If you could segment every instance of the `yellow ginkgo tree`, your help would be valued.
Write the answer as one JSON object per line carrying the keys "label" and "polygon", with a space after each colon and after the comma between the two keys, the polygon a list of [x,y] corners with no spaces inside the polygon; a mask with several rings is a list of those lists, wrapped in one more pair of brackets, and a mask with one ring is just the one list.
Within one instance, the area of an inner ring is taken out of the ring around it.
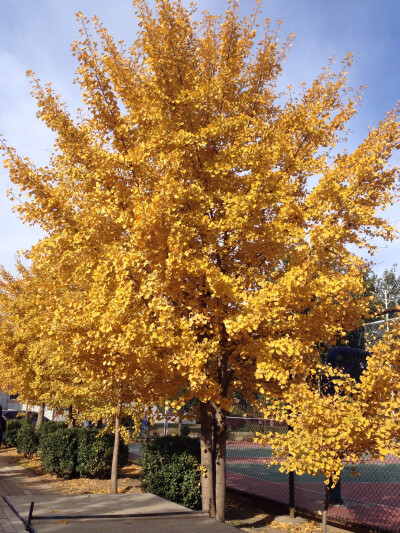
{"label": "yellow ginkgo tree", "polygon": [[[2,267],[0,273],[0,369],[2,386],[3,390],[19,394],[20,399],[30,405],[43,405],[50,403],[54,406],[59,407],[58,399],[62,389],[61,383],[70,388],[68,383],[72,381],[70,369],[64,369],[54,363],[54,345],[49,338],[39,335],[44,317],[38,310],[42,305],[42,299],[38,289],[38,283],[30,274],[30,270],[17,263],[18,276],[13,276]],[[67,394],[64,387],[63,396]]]}
{"label": "yellow ginkgo tree", "polygon": [[[268,20],[258,33],[259,1],[248,18],[239,19],[237,0],[230,0],[224,17],[204,13],[195,19],[195,4],[186,7],[182,1],[157,0],[154,13],[145,0],[134,1],[141,28],[132,46],[116,43],[96,17],[92,22],[98,40],[91,38],[90,22],[80,13],[81,35],[71,48],[78,61],[77,77],[85,107],[75,120],[52,88],[31,76],[39,116],[57,136],[48,165],[38,168],[5,145],[7,168],[22,197],[16,208],[23,220],[40,225],[49,235],[27,253],[38,269],[50,272],[55,294],[58,285],[64,291],[49,327],[52,338],[66,338],[78,361],[80,353],[91,360],[91,369],[114,368],[121,380],[156,378],[157,386],[140,393],[146,403],[159,391],[178,409],[188,398],[197,398],[201,429],[203,508],[223,521],[225,502],[226,415],[233,405],[233,391],[240,391],[248,402],[256,402],[257,393],[277,399],[295,384],[302,387],[319,363],[321,349],[357,325],[369,306],[361,277],[366,264],[349,250],[349,244],[372,251],[371,238],[393,239],[394,230],[378,213],[397,197],[398,169],[390,166],[390,158],[399,141],[398,109],[388,112],[378,126],[370,129],[364,141],[351,153],[345,149],[347,123],[355,114],[360,95],[347,86],[350,53],[337,68],[332,61],[310,85],[283,91],[277,85],[293,35],[281,43]],[[303,401],[316,401],[312,393]]]}
{"label": "yellow ginkgo tree", "polygon": [[[34,262],[29,269],[17,264],[18,276],[12,276],[2,268],[0,282],[0,372],[3,387],[12,392],[18,392],[21,401],[31,404],[44,404],[57,409],[71,406],[79,420],[104,418],[115,421],[115,449],[111,483],[111,492],[117,492],[117,464],[121,419],[125,416],[134,417],[138,426],[144,414],[144,405],[164,401],[168,393],[165,389],[163,380],[168,377],[168,370],[146,361],[150,354],[138,344],[134,356],[126,357],[120,342],[115,346],[114,334],[107,334],[111,329],[96,324],[91,327],[84,321],[88,319],[77,308],[73,314],[69,313],[71,302],[79,298],[80,303],[91,317],[92,307],[87,311],[87,296],[84,285],[78,280],[74,284],[69,276],[69,287],[60,283],[60,276],[56,277],[53,268],[55,262],[42,269]],[[147,368],[146,375],[141,371],[142,367]],[[40,246],[44,246],[47,241],[43,240]],[[152,367],[159,373],[151,372]],[[134,345],[131,338],[130,349]]]}

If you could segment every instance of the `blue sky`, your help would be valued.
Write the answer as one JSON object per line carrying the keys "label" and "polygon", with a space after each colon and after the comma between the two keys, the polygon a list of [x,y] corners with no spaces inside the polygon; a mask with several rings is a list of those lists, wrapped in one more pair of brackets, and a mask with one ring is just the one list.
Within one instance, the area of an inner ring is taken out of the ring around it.
{"label": "blue sky", "polygon": [[[35,162],[44,163],[52,146],[52,136],[35,116],[35,106],[25,72],[31,68],[43,82],[51,81],[71,110],[80,106],[80,95],[73,83],[75,64],[69,45],[79,35],[75,12],[81,11],[88,16],[98,15],[115,38],[131,42],[137,31],[136,19],[130,0],[19,0],[0,0],[0,131],[10,145],[15,147],[21,155],[29,155]],[[351,123],[352,134],[349,139],[349,149],[354,148],[366,134],[368,126],[376,125],[388,110],[394,107],[400,98],[400,33],[398,29],[400,21],[400,2],[396,0],[263,0],[263,17],[269,17],[271,21],[282,20],[281,39],[290,33],[296,33],[296,38],[284,68],[281,84],[295,86],[302,81],[310,82],[333,55],[339,60],[349,51],[354,54],[354,62],[350,75],[350,84],[355,88],[367,85],[358,115]],[[33,244],[40,236],[39,229],[22,224],[12,210],[12,204],[6,197],[6,191],[10,186],[7,172],[0,168],[0,263],[13,271],[16,252]],[[384,243],[375,257],[377,273],[400,261],[400,240],[388,245]],[[226,0],[199,0],[199,10],[208,9],[214,13],[222,13],[226,7]],[[388,218],[400,226],[400,203],[388,211]],[[249,13],[253,6],[253,0],[240,0],[241,14]]]}

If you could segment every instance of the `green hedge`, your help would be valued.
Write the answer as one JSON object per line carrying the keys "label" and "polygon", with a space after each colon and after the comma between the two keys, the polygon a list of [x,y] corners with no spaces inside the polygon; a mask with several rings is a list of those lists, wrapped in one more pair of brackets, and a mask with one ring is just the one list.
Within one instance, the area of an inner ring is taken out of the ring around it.
{"label": "green hedge", "polygon": [[19,430],[21,426],[21,421],[16,419],[12,419],[8,421],[7,422],[5,437],[5,443],[7,447],[17,447],[17,439]]}
{"label": "green hedge", "polygon": [[[106,433],[99,434],[99,430],[92,428],[78,428],[78,442],[77,465],[76,469],[80,476],[102,478],[109,477],[111,473],[111,467],[114,443],[114,434]],[[120,441],[118,463],[119,467],[123,467],[127,464],[129,457],[129,450],[127,445],[122,440]]]}
{"label": "green hedge", "polygon": [[[106,433],[102,434],[97,429],[80,427],[69,429],[63,425],[58,425],[57,427],[47,428],[41,432],[39,446],[41,462],[46,471],[55,474],[59,477],[67,478],[76,477],[106,477],[110,475],[114,442],[114,435]],[[128,447],[121,440],[119,452],[119,466],[123,466],[127,463],[129,455]]]}
{"label": "green hedge", "polygon": [[30,457],[38,452],[39,440],[39,436],[35,429],[34,425],[29,418],[25,417],[22,422],[16,436],[17,451],[25,456]]}
{"label": "green hedge", "polygon": [[200,463],[200,444],[198,439],[177,435],[169,435],[167,436],[162,436],[157,438],[152,442],[143,447],[143,451],[145,454],[147,450],[162,456],[163,457],[170,457],[177,454],[181,454],[185,452],[195,457]]}
{"label": "green hedge", "polygon": [[70,429],[62,427],[58,427],[51,431],[45,431],[40,435],[39,452],[41,462],[46,472],[55,474],[59,477],[67,478],[76,477],[77,435],[75,429]]}
{"label": "green hedge", "polygon": [[67,429],[67,424],[64,422],[49,421],[47,422],[43,422],[40,426],[37,432],[39,436],[39,440],[43,438],[49,434],[61,428],[65,429],[66,427]]}
{"label": "green hedge", "polygon": [[145,490],[192,509],[200,509],[201,501],[200,441],[189,437],[177,436],[158,437],[153,442],[143,446],[143,455],[141,463],[143,470],[143,486]]}
{"label": "green hedge", "polygon": [[[59,477],[67,478],[78,477],[89,477],[104,478],[110,476],[114,443],[114,434],[104,433],[95,428],[80,427],[68,429],[66,424],[61,422],[44,422],[36,432],[35,427],[28,419],[8,421],[5,437],[6,447],[17,447],[18,452],[28,456],[39,453],[42,465],[47,472],[55,474]],[[129,450],[126,444],[121,440],[120,445],[118,463],[120,467],[125,466],[129,458]]]}

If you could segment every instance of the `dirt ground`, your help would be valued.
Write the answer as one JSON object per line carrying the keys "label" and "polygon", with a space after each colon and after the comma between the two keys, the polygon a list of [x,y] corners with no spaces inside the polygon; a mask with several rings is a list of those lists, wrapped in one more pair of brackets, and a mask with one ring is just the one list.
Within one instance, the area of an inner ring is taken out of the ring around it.
{"label": "dirt ground", "polygon": [[277,533],[281,532],[294,533],[316,533],[321,531],[321,525],[312,521],[306,520],[299,517],[296,520],[303,522],[294,524],[284,522],[288,517],[283,509],[271,504],[261,505],[256,501],[252,502],[251,498],[243,497],[234,493],[228,492],[227,497],[227,523],[239,529],[248,533]]}
{"label": "dirt ground", "polygon": [[[250,533],[277,533],[281,532],[294,533],[315,533],[321,531],[321,526],[309,520],[302,524],[288,524],[281,521],[282,510],[277,508],[264,506],[245,497],[229,492],[227,496],[227,509],[226,522],[240,530]],[[72,479],[61,479],[44,471],[38,458],[27,459],[17,454],[16,449],[2,450],[9,458],[25,468],[30,478],[34,481],[50,484],[57,493],[66,494],[86,494],[105,493],[109,492],[110,484],[110,479],[90,479],[86,478]],[[141,493],[141,468],[135,463],[131,462],[120,470],[119,483],[119,493]]]}

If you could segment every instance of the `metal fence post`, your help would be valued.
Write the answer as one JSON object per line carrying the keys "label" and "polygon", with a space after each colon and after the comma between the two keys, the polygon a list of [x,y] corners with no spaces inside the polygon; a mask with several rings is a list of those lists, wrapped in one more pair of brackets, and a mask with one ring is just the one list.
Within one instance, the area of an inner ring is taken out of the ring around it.
{"label": "metal fence post", "polygon": [[292,471],[290,472],[289,473],[289,498],[290,514],[290,518],[295,518],[295,502],[294,481],[294,472]]}

